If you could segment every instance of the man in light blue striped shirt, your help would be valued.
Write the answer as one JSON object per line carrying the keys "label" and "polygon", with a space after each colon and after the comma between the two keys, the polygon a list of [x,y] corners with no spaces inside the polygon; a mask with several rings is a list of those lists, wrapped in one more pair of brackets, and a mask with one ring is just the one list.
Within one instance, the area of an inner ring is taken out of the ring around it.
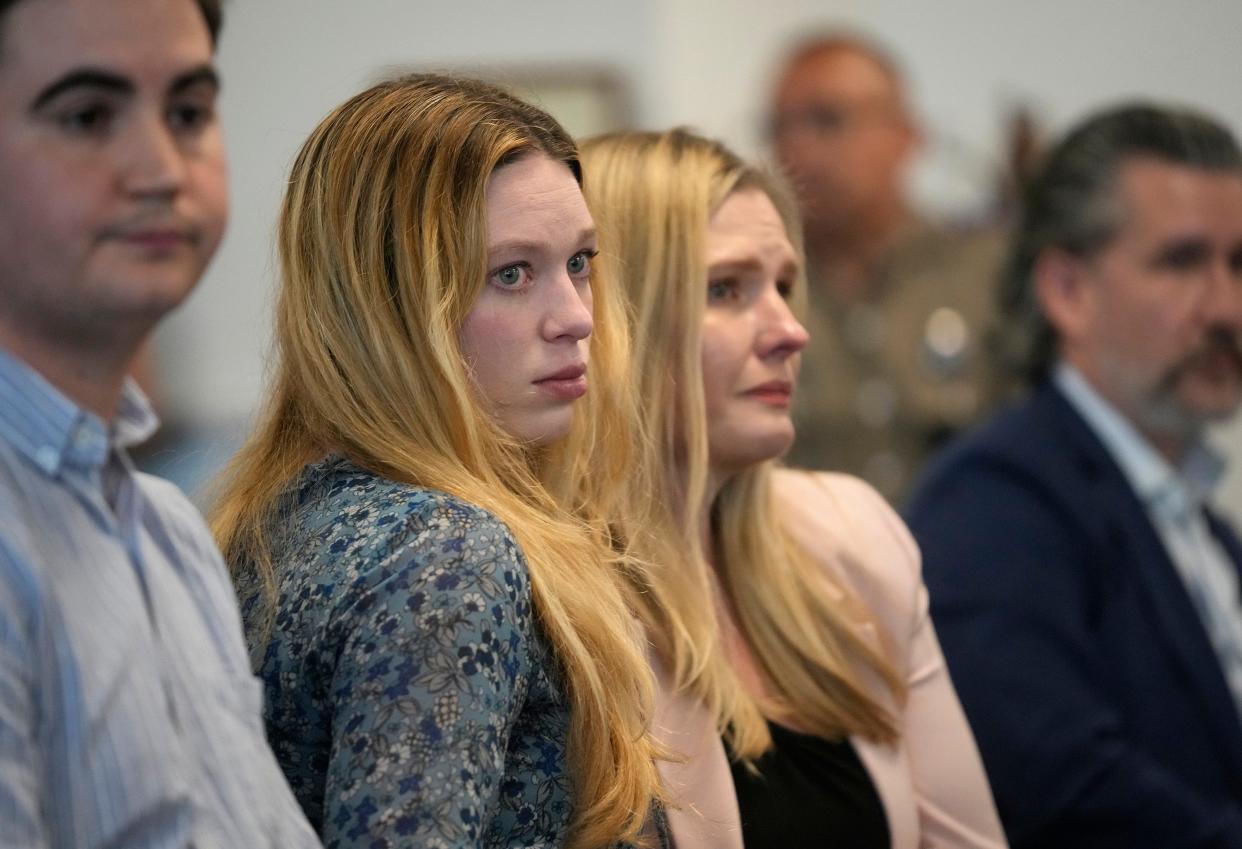
{"label": "man in light blue striped shirt", "polygon": [[190,292],[220,240],[227,208],[223,147],[214,112],[218,83],[212,63],[219,10],[217,0],[0,0],[0,847],[68,847],[236,849],[317,846],[263,739],[259,686],[250,673],[235,602],[223,563],[202,520],[173,486],[134,472],[124,449],[150,435],[157,423],[148,403],[124,375],[155,322]]}

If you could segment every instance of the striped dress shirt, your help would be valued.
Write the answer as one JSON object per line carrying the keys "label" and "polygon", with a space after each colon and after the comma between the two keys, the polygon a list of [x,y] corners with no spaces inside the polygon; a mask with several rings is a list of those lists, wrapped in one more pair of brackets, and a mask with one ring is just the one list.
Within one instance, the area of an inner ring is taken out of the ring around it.
{"label": "striped dress shirt", "polygon": [[1215,651],[1238,710],[1242,717],[1242,597],[1239,590],[1239,565],[1232,562],[1224,544],[1214,534],[1209,524],[1208,497],[1224,475],[1224,461],[1205,443],[1195,443],[1175,470],[1123,416],[1097,393],[1077,369],[1062,362],[1053,376],[1057,386],[1099,437],[1144,505],[1145,509],[1186,589]]}
{"label": "striped dress shirt", "polygon": [[115,420],[109,424],[75,404],[22,363],[0,351],[0,847],[105,847],[109,849],[303,847],[319,845],[266,746],[261,717],[261,688],[250,671],[234,597],[222,560],[200,516],[173,485],[133,471],[124,448],[149,436],[157,426],[153,411],[136,387],[127,383]]}

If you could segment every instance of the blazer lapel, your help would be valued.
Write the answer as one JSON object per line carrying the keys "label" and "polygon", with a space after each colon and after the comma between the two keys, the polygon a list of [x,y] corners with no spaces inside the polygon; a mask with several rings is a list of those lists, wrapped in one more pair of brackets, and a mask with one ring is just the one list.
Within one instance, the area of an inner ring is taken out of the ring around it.
{"label": "blazer lapel", "polygon": [[[1205,508],[1204,513],[1210,530],[1225,550],[1239,575],[1240,585],[1242,587],[1242,543],[1231,526],[1211,509]],[[1235,600],[1242,604],[1242,598]]]}
{"label": "blazer lapel", "polygon": [[725,749],[715,726],[714,719],[697,699],[674,688],[671,674],[662,661],[652,653],[651,661],[657,684],[653,734],[665,751],[665,757],[657,762],[667,797],[667,822],[676,849],[743,849],[740,812]]}
{"label": "blazer lapel", "polygon": [[[1226,755],[1242,773],[1242,730],[1238,710],[1206,630],[1182,580],[1139,499],[1106,449],[1073,408],[1058,395],[1068,427],[1064,429],[1078,448],[1096,516],[1105,535],[1104,544],[1123,553],[1146,598],[1147,605],[1161,629],[1163,642],[1174,654],[1211,723]],[[1237,563],[1237,548],[1232,553]]]}
{"label": "blazer lapel", "polygon": [[1118,549],[1126,552],[1147,598],[1148,605],[1162,629],[1164,642],[1173,652],[1190,682],[1190,687],[1208,716],[1225,753],[1231,758],[1236,770],[1242,773],[1242,734],[1237,707],[1201,618],[1182,580],[1146,514],[1127,487],[1126,498],[1109,519],[1109,537]]}

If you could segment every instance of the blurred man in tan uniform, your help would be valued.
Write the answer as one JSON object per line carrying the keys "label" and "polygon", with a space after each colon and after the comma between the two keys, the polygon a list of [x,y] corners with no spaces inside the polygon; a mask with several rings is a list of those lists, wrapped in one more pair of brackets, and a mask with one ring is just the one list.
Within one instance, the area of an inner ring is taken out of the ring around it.
{"label": "blurred man in tan uniform", "polygon": [[772,110],[772,139],[779,158],[798,191],[804,219],[810,283],[807,325],[812,337],[804,355],[797,401],[798,439],[788,459],[792,465],[843,470],[866,478],[893,501],[900,501],[927,456],[956,431],[976,421],[990,406],[997,392],[988,345],[994,326],[994,284],[1003,246],[996,234],[962,235],[921,218],[909,208],[904,194],[903,173],[920,140],[895,65],[874,47],[852,36],[831,36],[803,45],[792,54],[778,80]]}

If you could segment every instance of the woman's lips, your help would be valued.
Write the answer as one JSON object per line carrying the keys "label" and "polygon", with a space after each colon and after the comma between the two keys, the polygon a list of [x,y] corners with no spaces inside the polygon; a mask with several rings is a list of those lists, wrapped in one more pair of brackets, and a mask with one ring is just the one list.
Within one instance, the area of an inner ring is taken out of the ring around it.
{"label": "woman's lips", "polygon": [[787,408],[791,405],[793,388],[791,383],[781,381],[770,381],[747,390],[743,394],[757,399],[764,403],[774,407]]}
{"label": "woman's lips", "polygon": [[588,387],[585,366],[576,365],[564,368],[546,377],[533,381],[534,385],[544,392],[560,400],[571,401],[581,397],[586,394]]}

